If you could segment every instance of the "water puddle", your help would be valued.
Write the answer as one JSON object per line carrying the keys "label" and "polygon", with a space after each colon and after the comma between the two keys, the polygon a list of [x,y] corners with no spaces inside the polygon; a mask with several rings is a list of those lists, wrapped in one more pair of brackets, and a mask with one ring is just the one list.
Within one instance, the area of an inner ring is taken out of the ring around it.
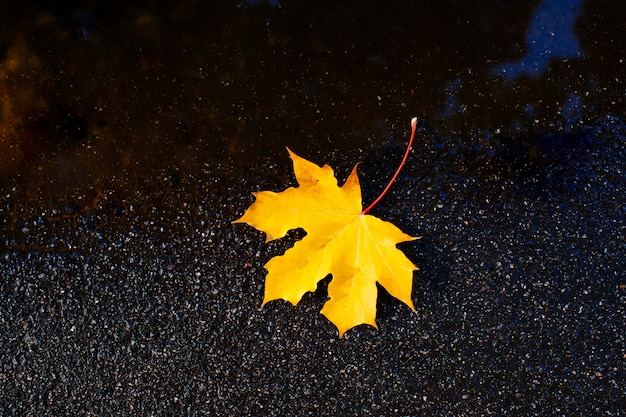
{"label": "water puddle", "polygon": [[165,175],[203,175],[227,182],[246,175],[246,170],[272,160],[285,164],[285,145],[310,157],[345,159],[348,166],[392,143],[402,146],[411,116],[423,116],[436,132],[469,147],[485,133],[510,137],[552,135],[587,127],[606,114],[624,116],[624,24],[619,18],[626,7],[620,2],[548,0],[524,4],[494,2],[378,6],[376,2],[352,5],[248,0],[238,4],[198,7],[186,2],[168,6],[145,5],[125,6],[21,6],[2,18],[3,33],[0,38],[0,175],[3,195],[19,196],[36,204],[55,204],[59,197],[82,200],[99,190],[113,189],[130,196],[153,178]]}

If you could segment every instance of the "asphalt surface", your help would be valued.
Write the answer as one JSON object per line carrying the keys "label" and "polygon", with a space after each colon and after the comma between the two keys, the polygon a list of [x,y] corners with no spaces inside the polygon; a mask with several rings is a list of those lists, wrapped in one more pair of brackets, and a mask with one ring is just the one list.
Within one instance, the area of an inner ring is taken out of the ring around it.
{"label": "asphalt surface", "polygon": [[[556,155],[547,149],[542,155],[553,160],[527,164],[528,172],[511,176],[504,171],[511,161],[502,148],[482,155],[472,150],[452,150],[444,141],[414,152],[404,174],[375,213],[424,238],[401,247],[421,269],[415,276],[414,299],[417,315],[381,290],[377,319],[379,331],[365,325],[352,329],[341,339],[319,312],[325,300],[325,281],[296,307],[277,300],[259,309],[263,291],[263,264],[290,243],[264,244],[262,235],[249,227],[229,223],[250,204],[250,180],[230,186],[226,192],[208,178],[184,178],[173,191],[116,209],[108,204],[88,216],[57,218],[50,212],[14,225],[22,234],[5,249],[0,261],[3,278],[0,284],[0,410],[2,415],[602,415],[623,416],[626,347],[625,332],[625,168],[626,129],[622,121],[606,119],[561,147]],[[380,175],[399,147],[362,164],[365,179]],[[452,163],[462,159],[481,163]]]}
{"label": "asphalt surface", "polygon": [[[499,17],[514,19],[516,9],[491,4],[485,24],[465,28],[483,12],[457,4],[441,9],[432,5],[406,15],[392,8],[389,15],[370,2],[358,7],[326,5],[314,13],[288,2],[209,9],[209,24],[186,2],[171,9],[148,5],[110,10],[96,2],[91,15],[45,1],[37,13],[3,19],[0,89],[4,98],[0,131],[0,416],[503,416],[626,416],[626,119],[623,110],[623,61],[615,60],[620,42],[595,42],[609,23],[591,12],[602,8],[586,2],[581,40],[587,58],[553,65],[546,78],[494,81],[491,42]],[[414,274],[413,300],[417,314],[379,288],[377,327],[357,326],[338,339],[336,328],[321,315],[329,277],[296,306],[276,300],[261,308],[266,262],[294,243],[302,231],[266,245],[263,234],[246,225],[232,224],[253,201],[252,191],[282,189],[295,184],[285,145],[312,162],[332,165],[341,183],[357,162],[366,205],[378,195],[402,158],[412,115],[424,117],[409,160],[390,192],[370,213],[421,239],[400,246],[420,270]],[[468,72],[456,55],[476,49],[483,64]],[[380,17],[382,38],[362,29]],[[524,9],[523,18],[533,17],[533,7]],[[443,20],[450,33],[436,32]],[[512,19],[511,30],[526,27]],[[405,42],[422,52],[406,51]]]}

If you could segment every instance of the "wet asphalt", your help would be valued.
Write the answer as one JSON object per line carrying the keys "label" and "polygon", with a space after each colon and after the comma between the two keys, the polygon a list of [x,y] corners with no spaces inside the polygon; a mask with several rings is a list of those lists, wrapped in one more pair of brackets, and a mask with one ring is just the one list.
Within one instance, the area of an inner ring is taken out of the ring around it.
{"label": "wet asphalt", "polygon": [[[0,259],[2,273],[0,322],[1,410],[3,415],[436,415],[621,415],[623,411],[625,338],[624,207],[626,126],[618,120],[603,120],[589,134],[589,143],[572,145],[571,157],[538,167],[518,179],[503,179],[496,173],[505,169],[495,156],[473,156],[488,162],[456,173],[440,166],[460,157],[445,145],[415,152],[392,193],[374,213],[423,238],[401,247],[421,269],[414,277],[414,299],[417,315],[380,289],[377,321],[379,329],[359,325],[339,340],[335,327],[319,314],[328,280],[295,307],[280,300],[261,308],[264,272],[262,265],[296,238],[266,246],[263,235],[245,226],[230,223],[252,201],[246,192],[255,179],[236,185],[239,192],[216,193],[209,178],[186,178],[168,195],[119,209],[103,208],[89,215],[55,219],[52,213],[21,224],[22,242],[11,242]],[[375,163],[362,163],[366,178],[382,173],[394,150]],[[478,182],[474,169],[494,171]]]}
{"label": "wet asphalt", "polygon": [[[0,416],[215,416],[623,416],[626,412],[626,126],[618,61],[610,75],[602,73],[595,42],[598,4],[585,2],[584,26],[594,28],[568,44],[567,71],[586,73],[597,88],[589,94],[568,84],[556,99],[545,87],[559,85],[559,69],[538,81],[532,74],[518,83],[505,76],[498,88],[487,86],[504,66],[481,67],[482,77],[447,64],[449,57],[433,47],[434,73],[454,72],[444,83],[424,66],[419,70],[432,86],[417,80],[414,92],[386,66],[400,65],[403,76],[416,70],[402,67],[397,41],[421,46],[439,36],[432,30],[416,41],[410,19],[391,9],[400,24],[381,12],[390,56],[375,41],[361,45],[379,52],[357,58],[366,75],[349,77],[353,62],[328,75],[320,75],[347,58],[342,51],[351,42],[342,24],[357,32],[375,16],[376,6],[366,3],[362,17],[352,8],[326,5],[326,13],[308,15],[305,8],[285,2],[246,2],[209,16],[218,29],[212,41],[229,46],[214,50],[215,69],[187,45],[212,32],[205,27],[189,39],[153,29],[170,12],[176,29],[198,18],[187,3],[172,10],[145,5],[97,18],[101,5],[84,14],[48,4],[37,6],[37,25],[2,23],[31,42],[7,35],[3,40],[4,103],[0,209]],[[402,157],[413,115],[422,117],[418,138],[405,168],[389,193],[371,213],[422,239],[400,245],[402,250],[421,269],[414,274],[414,312],[379,288],[377,327],[357,326],[338,339],[336,328],[319,313],[326,299],[327,277],[296,306],[278,300],[261,307],[266,262],[293,244],[303,233],[295,230],[284,239],[266,245],[263,234],[245,225],[231,223],[253,202],[252,191],[279,190],[295,184],[285,145],[314,163],[332,165],[341,183],[357,162],[366,205],[379,194]],[[81,60],[59,59],[50,68],[33,64],[45,61],[47,44],[72,45]],[[74,71],[110,46],[111,72]],[[444,22],[458,22],[450,46],[453,58],[467,33],[464,22],[445,14]],[[268,72],[274,49],[294,65]],[[479,13],[451,3],[449,11],[472,20]],[[489,6],[490,13],[511,18],[516,10]],[[523,18],[542,17],[542,8],[524,8]],[[414,95],[428,97],[429,89],[446,91],[423,104]],[[472,108],[471,89],[477,85],[485,92]],[[189,58],[194,73],[181,71],[181,57]],[[329,30],[340,33],[337,45],[323,35]],[[495,24],[479,26],[488,34],[503,29]],[[577,47],[589,57],[576,66]],[[420,10],[428,17],[443,11],[433,7]],[[612,42],[603,51],[610,57],[619,46]],[[475,39],[483,59],[489,47]],[[37,106],[43,101],[54,109],[42,113]],[[74,70],[48,78],[65,65]],[[180,49],[153,47],[171,41]],[[23,88],[33,79],[42,80],[34,89]],[[67,87],[72,80],[82,89],[80,94]],[[505,67],[527,71],[514,60]],[[578,12],[563,19],[570,27]],[[177,61],[169,70],[157,64]],[[165,77],[175,88],[161,86]],[[130,61],[128,79],[121,76]]]}

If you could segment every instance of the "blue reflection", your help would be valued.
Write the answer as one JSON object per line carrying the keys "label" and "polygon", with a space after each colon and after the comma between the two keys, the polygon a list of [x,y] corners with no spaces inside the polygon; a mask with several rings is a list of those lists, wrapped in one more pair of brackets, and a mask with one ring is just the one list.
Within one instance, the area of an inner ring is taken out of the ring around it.
{"label": "blue reflection", "polygon": [[445,118],[452,117],[454,114],[462,112],[464,108],[459,102],[458,98],[458,94],[461,89],[463,85],[461,77],[459,76],[452,80],[448,83],[445,89],[446,97],[446,101],[444,105],[443,109],[440,114],[440,117]]}
{"label": "blue reflection", "polygon": [[583,101],[580,95],[575,91],[568,92],[564,103],[563,103],[561,112],[564,119],[570,121],[578,119],[582,116],[584,106]]}
{"label": "blue reflection", "polygon": [[521,75],[526,75],[532,77],[538,77],[548,66],[552,59],[578,58],[583,56],[583,51],[574,33],[574,27],[576,19],[580,13],[582,0],[544,0],[534,12],[529,25],[527,35],[527,53],[521,60],[505,63],[492,68],[492,73],[503,76],[509,83]]}

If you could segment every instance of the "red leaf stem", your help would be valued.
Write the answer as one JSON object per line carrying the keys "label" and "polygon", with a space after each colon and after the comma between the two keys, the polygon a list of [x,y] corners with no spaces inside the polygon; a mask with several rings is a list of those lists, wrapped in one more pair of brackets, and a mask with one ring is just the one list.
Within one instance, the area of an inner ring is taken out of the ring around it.
{"label": "red leaf stem", "polygon": [[415,133],[416,131],[417,119],[415,116],[411,121],[411,125],[412,131],[410,140],[407,149],[403,158],[398,168],[386,187],[378,197],[365,209],[360,213],[363,215],[367,214],[384,196],[386,194],[397,177],[405,164],[410,152],[411,147],[414,140]]}

